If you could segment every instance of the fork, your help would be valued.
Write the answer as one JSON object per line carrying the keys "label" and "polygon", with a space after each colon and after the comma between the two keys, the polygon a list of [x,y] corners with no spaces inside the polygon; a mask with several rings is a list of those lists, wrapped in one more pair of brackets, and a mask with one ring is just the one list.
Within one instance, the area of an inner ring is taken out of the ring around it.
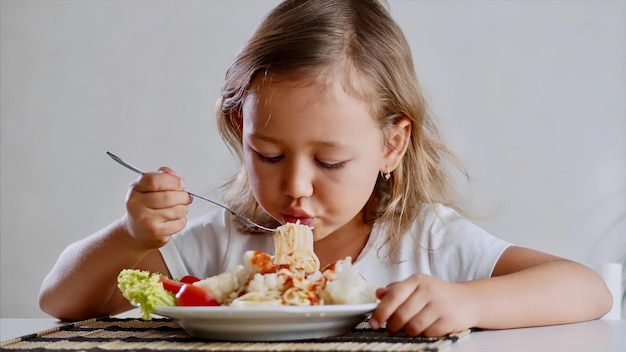
{"label": "fork", "polygon": [[[232,210],[225,205],[206,197],[197,194],[189,191],[185,191],[190,195],[197,198],[204,200],[222,208],[226,210],[243,222],[249,226],[263,230],[263,231],[272,232],[272,233],[276,231],[276,229],[269,228],[258,224],[251,221],[240,214]],[[107,155],[120,164],[133,171],[139,174],[144,174],[144,172],[131,164],[125,161],[111,152],[107,151],[106,152]]]}

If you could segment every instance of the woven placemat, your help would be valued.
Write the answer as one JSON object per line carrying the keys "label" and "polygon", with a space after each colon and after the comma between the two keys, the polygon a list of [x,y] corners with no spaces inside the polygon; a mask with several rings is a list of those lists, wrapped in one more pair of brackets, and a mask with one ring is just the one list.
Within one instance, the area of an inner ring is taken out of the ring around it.
{"label": "woven placemat", "polygon": [[165,350],[172,351],[194,350],[211,351],[385,351],[440,351],[470,333],[469,330],[439,338],[409,337],[402,335],[389,335],[384,329],[372,330],[365,321],[358,325],[348,333],[340,336],[309,340],[276,342],[224,342],[205,340],[192,337],[181,328],[169,319],[161,318],[148,321],[132,318],[123,319],[106,317],[77,322],[0,343],[0,349],[7,351],[30,350],[100,351],[110,350],[141,351]]}

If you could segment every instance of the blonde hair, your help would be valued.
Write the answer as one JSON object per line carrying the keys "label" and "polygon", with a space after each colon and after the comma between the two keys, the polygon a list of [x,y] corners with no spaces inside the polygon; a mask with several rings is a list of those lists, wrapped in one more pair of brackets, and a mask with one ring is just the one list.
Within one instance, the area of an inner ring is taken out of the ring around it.
{"label": "blonde hair", "polygon": [[397,250],[401,235],[418,219],[423,205],[439,203],[453,206],[451,179],[445,169],[445,161],[455,159],[441,142],[428,110],[416,77],[409,46],[401,30],[382,3],[375,0],[285,0],[266,16],[227,71],[222,94],[218,102],[218,128],[224,140],[241,162],[241,170],[223,188],[223,200],[245,216],[266,226],[277,226],[276,221],[263,212],[254,197],[248,184],[247,173],[242,162],[242,141],[240,131],[240,111],[254,79],[260,75],[288,78],[316,77],[323,73],[330,74],[343,71],[343,86],[350,92],[372,103],[373,116],[377,119],[383,134],[401,118],[408,117],[412,125],[412,132],[406,153],[388,181],[379,176],[372,195],[363,208],[364,223],[372,224],[380,220],[388,224],[391,258]]}

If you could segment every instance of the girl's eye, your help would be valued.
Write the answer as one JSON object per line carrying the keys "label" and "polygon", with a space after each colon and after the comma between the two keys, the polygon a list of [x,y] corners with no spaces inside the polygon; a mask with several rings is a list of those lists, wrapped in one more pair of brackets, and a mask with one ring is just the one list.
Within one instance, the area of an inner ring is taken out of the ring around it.
{"label": "girl's eye", "polygon": [[275,163],[279,162],[282,158],[282,156],[278,156],[272,157],[265,156],[257,152],[256,154],[261,162],[270,163],[272,164]]}
{"label": "girl's eye", "polygon": [[[266,163],[270,164],[274,164],[279,162],[285,157],[281,155],[269,157],[257,152],[256,155],[260,161]],[[345,162],[331,163],[327,163],[317,160],[317,164],[321,167],[328,170],[336,170],[341,168],[345,166]]]}
{"label": "girl's eye", "polygon": [[340,169],[345,166],[345,162],[333,163],[326,163],[319,161],[317,161],[320,166],[325,169],[330,170],[336,170]]}

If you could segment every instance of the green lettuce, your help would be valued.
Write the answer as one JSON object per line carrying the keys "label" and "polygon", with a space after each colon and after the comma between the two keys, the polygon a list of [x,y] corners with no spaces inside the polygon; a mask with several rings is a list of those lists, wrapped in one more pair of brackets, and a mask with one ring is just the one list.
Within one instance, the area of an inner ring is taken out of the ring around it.
{"label": "green lettuce", "polygon": [[131,269],[125,269],[120,272],[117,279],[119,288],[125,298],[134,303],[138,304],[144,320],[151,320],[151,314],[154,310],[156,306],[175,306],[175,296],[171,293],[165,290],[160,280],[163,275],[156,273],[151,273],[146,271]]}

